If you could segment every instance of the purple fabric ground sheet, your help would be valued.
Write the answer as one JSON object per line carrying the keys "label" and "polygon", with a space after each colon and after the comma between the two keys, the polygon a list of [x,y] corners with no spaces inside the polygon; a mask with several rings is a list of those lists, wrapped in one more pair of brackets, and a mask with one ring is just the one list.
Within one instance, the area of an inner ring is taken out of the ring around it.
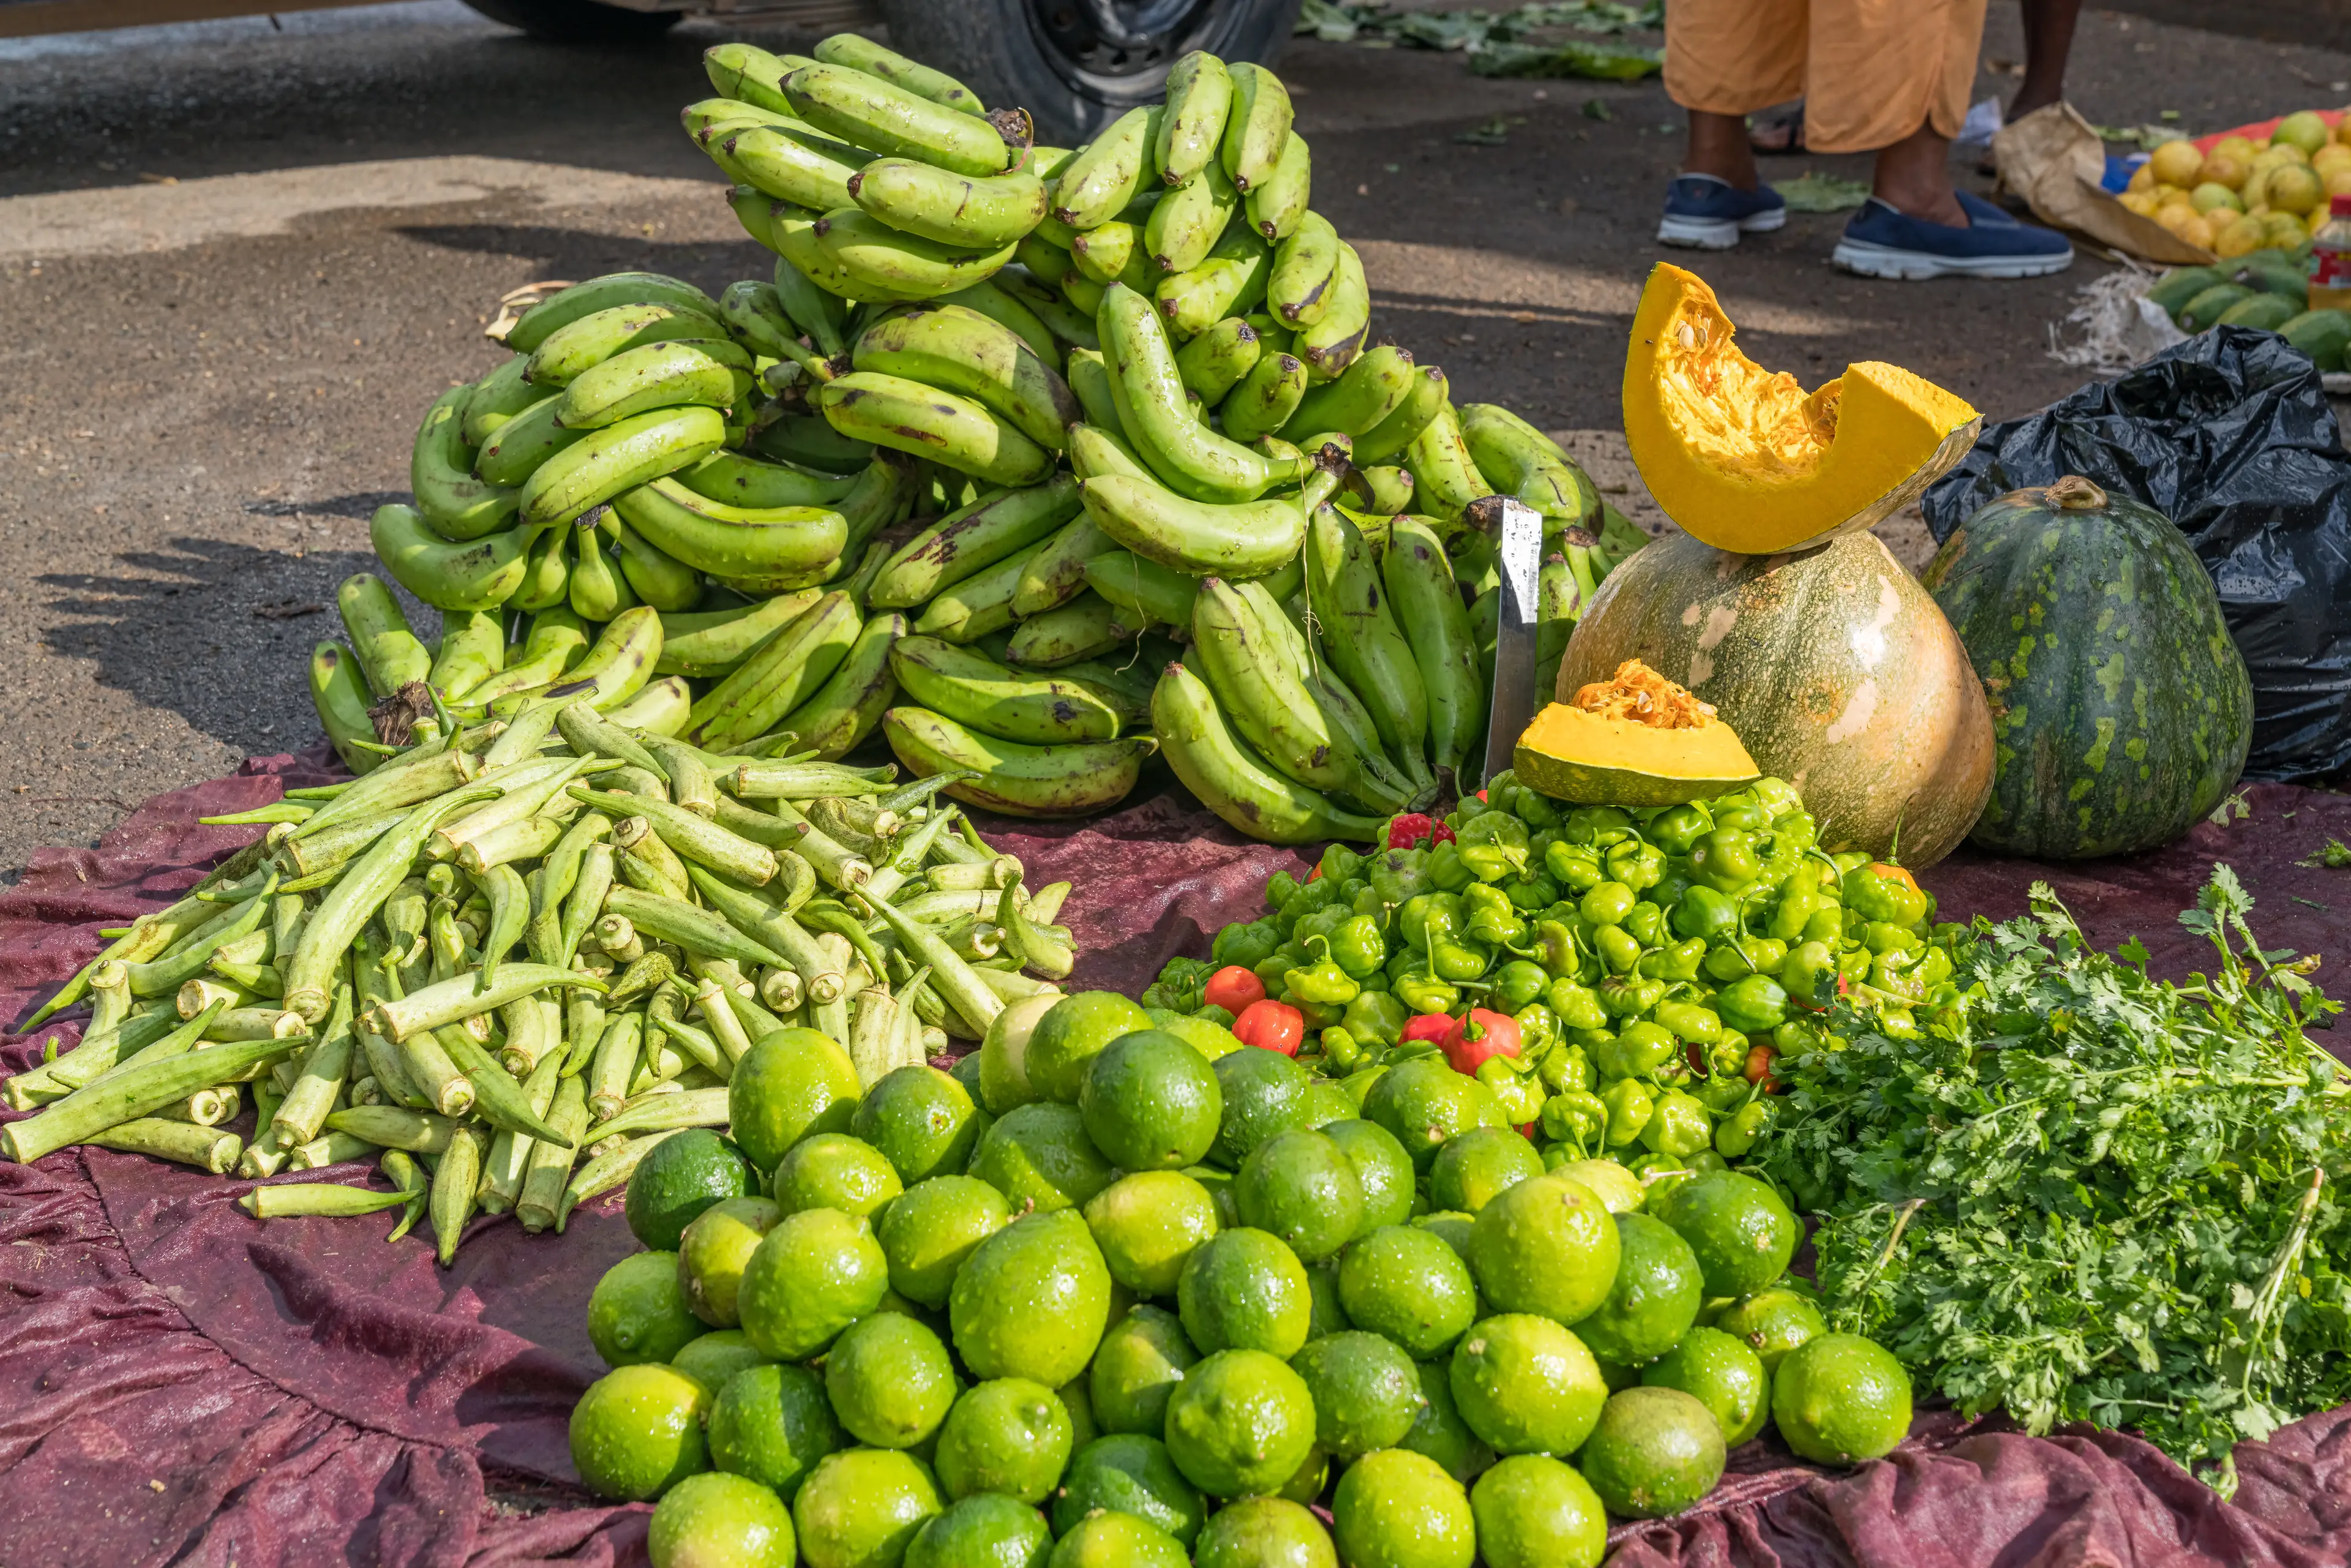
{"label": "purple fabric ground sheet", "polygon": [[[584,1336],[585,1301],[598,1276],[635,1247],[610,1200],[576,1214],[566,1236],[528,1236],[505,1219],[480,1220],[445,1272],[421,1237],[384,1245],[391,1218],[255,1222],[233,1204],[245,1184],[90,1148],[0,1171],[0,1565],[112,1568],[170,1563],[278,1568],[329,1563],[405,1565],[643,1564],[646,1508],[601,1506],[576,1487],[564,1437],[569,1406],[601,1367]],[[2314,1416],[2237,1454],[2243,1485],[2229,1505],[2132,1437],[2085,1431],[2044,1440],[1929,1411],[1896,1455],[1846,1475],[1805,1467],[1768,1439],[1740,1450],[1727,1482],[1697,1515],[1616,1532],[1625,1568],[1994,1568],[2311,1567],[2351,1562],[2351,1410]],[[2231,862],[2259,901],[2253,923],[2266,943],[2336,955],[2351,949],[2351,875],[2295,866],[2330,836],[2351,840],[2351,799],[2262,785],[2247,790],[2249,816],[2139,859],[2055,870],[1962,853],[1924,876],[1948,916],[2022,914],[2028,883],[2046,876],[2101,945],[2138,935],[2168,974],[2205,966],[2173,918],[2219,858]],[[1086,955],[1071,984],[1137,990],[1176,953],[1199,954],[1220,924],[1257,915],[1264,877],[1309,857],[1243,841],[1177,791],[1081,824],[987,823],[985,831],[1028,865],[1031,883],[1073,882],[1066,915]],[[235,776],[153,798],[90,851],[45,851],[0,902],[0,1019],[15,1019],[100,947],[96,931],[162,904],[254,832],[195,823],[326,777],[314,757],[256,758]],[[78,1038],[72,1016],[31,1036],[0,1036],[0,1067],[13,1071]]]}

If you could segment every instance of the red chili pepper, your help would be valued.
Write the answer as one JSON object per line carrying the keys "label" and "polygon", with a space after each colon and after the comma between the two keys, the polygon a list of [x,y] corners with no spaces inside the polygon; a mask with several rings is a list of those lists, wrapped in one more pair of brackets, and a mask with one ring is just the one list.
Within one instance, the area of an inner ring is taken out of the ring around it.
{"label": "red chili pepper", "polygon": [[1249,969],[1238,966],[1227,966],[1215,973],[1202,988],[1203,1004],[1222,1008],[1237,1016],[1266,998],[1266,989],[1260,979]]}
{"label": "red chili pepper", "polygon": [[1842,974],[1837,977],[1836,994],[1841,997],[1849,996],[1851,992],[1848,977]]}
{"label": "red chili pepper", "polygon": [[1475,798],[1481,803],[1488,802],[1488,790],[1482,788],[1476,792]]}
{"label": "red chili pepper", "polygon": [[1392,850],[1411,849],[1430,836],[1437,825],[1432,818],[1422,812],[1401,813],[1390,821],[1386,846]]}
{"label": "red chili pepper", "polygon": [[1434,824],[1431,834],[1431,844],[1456,842],[1457,839],[1455,832],[1449,826],[1440,821]]}
{"label": "red chili pepper", "polygon": [[1779,1083],[1771,1074],[1770,1069],[1778,1053],[1775,1047],[1764,1043],[1751,1046],[1745,1066],[1744,1075],[1749,1082],[1761,1083],[1767,1092],[1779,1092]]}
{"label": "red chili pepper", "polygon": [[1302,1040],[1305,1028],[1302,1015],[1297,1009],[1273,999],[1260,999],[1241,1011],[1233,1027],[1233,1034],[1245,1044],[1295,1057]]}
{"label": "red chili pepper", "polygon": [[1908,870],[1898,865],[1886,862],[1872,862],[1867,869],[1871,874],[1883,879],[1898,883],[1915,893],[1921,891],[1914,876]]}
{"label": "red chili pepper", "polygon": [[1318,862],[1310,872],[1306,880],[1309,883],[1318,879],[1322,873],[1322,867]]}
{"label": "red chili pepper", "polygon": [[1506,1015],[1481,1009],[1474,1009],[1456,1022],[1442,1042],[1443,1052],[1456,1071],[1472,1076],[1484,1061],[1497,1056],[1515,1058],[1520,1054],[1520,1031],[1516,1020]]}
{"label": "red chili pepper", "polygon": [[1537,1141],[1540,1126],[1540,1122],[1520,1124],[1514,1129],[1531,1143]]}
{"label": "red chili pepper", "polygon": [[1456,1020],[1451,1016],[1444,1014],[1421,1014],[1410,1018],[1399,1032],[1399,1044],[1426,1040],[1441,1041],[1452,1031]]}

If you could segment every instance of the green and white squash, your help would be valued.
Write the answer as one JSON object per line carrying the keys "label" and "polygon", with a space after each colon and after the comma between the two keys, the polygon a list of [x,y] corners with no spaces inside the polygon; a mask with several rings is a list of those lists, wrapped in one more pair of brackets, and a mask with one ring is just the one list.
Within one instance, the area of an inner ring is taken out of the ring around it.
{"label": "green and white squash", "polygon": [[1996,740],[1994,789],[1970,838],[1985,849],[2042,858],[2084,858],[2149,849],[2170,841],[2215,807],[2240,778],[2251,744],[2253,707],[2249,672],[2227,629],[2211,580],[2181,531],[2153,508],[2069,475],[2046,488],[2016,490],[1986,505],[1954,531],[1921,578],[1963,642],[1991,704]]}

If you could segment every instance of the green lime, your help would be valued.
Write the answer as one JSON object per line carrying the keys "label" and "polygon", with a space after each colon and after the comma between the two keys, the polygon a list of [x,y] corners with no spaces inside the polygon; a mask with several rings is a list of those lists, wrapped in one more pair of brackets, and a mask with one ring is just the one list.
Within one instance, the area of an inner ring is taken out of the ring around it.
{"label": "green lime", "polygon": [[737,1295],[742,1270],[764,1237],[782,1217],[778,1205],[764,1197],[747,1197],[724,1199],[703,1211],[684,1228],[678,1250],[677,1274],[689,1308],[704,1322],[716,1328],[733,1328],[737,1322]]}
{"label": "green lime", "polygon": [[1494,1460],[1493,1451],[1474,1434],[1461,1417],[1452,1396],[1447,1364],[1426,1360],[1415,1364],[1423,1403],[1410,1431],[1396,1446],[1431,1458],[1464,1486]]}
{"label": "green lime", "polygon": [[[736,1065],[727,1087],[730,1132],[745,1155],[760,1171],[772,1171],[792,1145],[811,1134],[847,1131],[862,1092],[855,1069],[843,1048],[818,1030],[795,1026],[763,1036]],[[682,1134],[656,1147],[655,1153],[688,1134]]]}
{"label": "green lime", "polygon": [[908,1549],[902,1568],[1044,1568],[1054,1543],[1046,1523],[1035,1509],[1001,1494],[984,1492],[964,1498],[925,1524]]}
{"label": "green lime", "polygon": [[1353,1327],[1345,1313],[1339,1293],[1337,1259],[1332,1259],[1307,1266],[1310,1297],[1309,1343],[1329,1335],[1346,1332]]}
{"label": "green lime", "polygon": [[1376,1065],[1355,1071],[1339,1082],[1339,1088],[1358,1106],[1358,1114],[1372,1088],[1389,1071],[1384,1065]]}
{"label": "green lime", "polygon": [[1352,1568],[1469,1568],[1476,1551],[1476,1529],[1470,1503],[1460,1484],[1431,1458],[1405,1449],[1388,1449],[1367,1455],[1343,1474],[1332,1500],[1334,1531],[1341,1558]]}
{"label": "green lime", "polygon": [[1913,1413],[1910,1376],[1895,1356],[1877,1343],[1858,1335],[1834,1333],[1814,1336],[1787,1354],[1771,1375],[1771,1412],[1782,1439],[1799,1456],[1825,1464],[1853,1465],[1887,1454],[1907,1437]]}
{"label": "green lime", "polygon": [[1434,1231],[1409,1226],[1391,1226],[1373,1232],[1352,1244],[1340,1258],[1339,1296],[1347,1317],[1356,1327],[1387,1337],[1419,1360],[1445,1352],[1471,1325],[1479,1307],[1471,1270],[1454,1249]]}
{"label": "green lime", "polygon": [[1364,1209],[1361,1183],[1352,1160],[1334,1140],[1317,1131],[1293,1127],[1263,1141],[1243,1161],[1234,1189],[1243,1225],[1278,1236],[1302,1261],[1314,1262],[1333,1255],[1359,1230]]}
{"label": "green lime", "polygon": [[1332,1122],[1348,1119],[1360,1113],[1360,1105],[1332,1081],[1320,1076],[1311,1078],[1302,1102],[1303,1125],[1311,1128]]}
{"label": "green lime", "polygon": [[1595,1363],[1600,1368],[1604,1382],[1609,1393],[1613,1394],[1641,1384],[1640,1368],[1626,1364],[1602,1360],[1595,1356]]}
{"label": "green lime", "polygon": [[1523,1182],[1499,1196],[1478,1215],[1470,1235],[1469,1260],[1483,1297],[1499,1312],[1539,1313],[1573,1325],[1605,1301],[1619,1264],[1621,1245],[1614,1219],[1590,1189],[1552,1172]]}
{"label": "green lime", "polygon": [[977,1107],[986,1109],[980,1088],[981,1061],[979,1052],[977,1049],[967,1051],[962,1055],[955,1058],[948,1071],[950,1076],[964,1087]]}
{"label": "green lime", "polygon": [[1175,1015],[1155,1020],[1155,1027],[1182,1040],[1194,1048],[1203,1059],[1211,1062],[1242,1048],[1242,1043],[1228,1028],[1210,1018],[1188,1015]]}
{"label": "green lime", "polygon": [[1193,1343],[1205,1353],[1248,1348],[1285,1358],[1298,1351],[1306,1341],[1311,1315],[1310,1281],[1298,1257],[1277,1238],[1260,1229],[1239,1228],[1220,1232],[1195,1250],[1180,1275],[1177,1294],[1181,1321]]}
{"label": "green lime", "polygon": [[737,1298],[742,1328],[756,1348],[777,1360],[798,1361],[818,1354],[852,1322],[877,1309],[888,1289],[888,1263],[866,1220],[832,1209],[818,1208],[788,1215],[770,1230],[744,1269]]}
{"label": "green lime", "polygon": [[1309,1386],[1316,1408],[1318,1443],[1338,1460],[1351,1460],[1373,1450],[1397,1446],[1411,1430],[1424,1403],[1415,1363],[1391,1341],[1374,1333],[1354,1330],[1311,1341],[1290,1363]]}
{"label": "green lime", "polygon": [[1644,1214],[1619,1213],[1613,1216],[1620,1238],[1620,1261],[1607,1297],[1599,1308],[1577,1322],[1577,1334],[1599,1359],[1638,1367],[1672,1349],[1692,1327],[1703,1297],[1698,1261],[1687,1242],[1668,1226]]}
{"label": "green lime", "polygon": [[738,1329],[724,1329],[704,1333],[684,1346],[669,1360],[673,1368],[695,1378],[714,1393],[721,1392],[737,1373],[774,1363],[756,1349]]}
{"label": "green lime", "polygon": [[1738,1171],[1703,1173],[1681,1183],[1662,1197],[1653,1192],[1650,1212],[1679,1232],[1697,1255],[1708,1296],[1739,1296],[1759,1291],[1782,1276],[1802,1236],[1802,1228],[1771,1187]]}
{"label": "green lime", "polygon": [[1771,1379],[1754,1350],[1739,1339],[1716,1328],[1693,1328],[1672,1350],[1640,1372],[1643,1385],[1679,1389],[1704,1403],[1723,1430],[1726,1446],[1733,1448],[1757,1436],[1770,1413]]}
{"label": "green lime", "polygon": [[1051,1522],[1057,1534],[1067,1534],[1090,1514],[1102,1511],[1123,1512],[1146,1520],[1188,1548],[1198,1533],[1205,1513],[1200,1494],[1176,1467],[1159,1438],[1137,1433],[1117,1433],[1100,1437],[1073,1455],[1061,1493],[1052,1505]]}
{"label": "green lime", "polygon": [[982,1242],[958,1271],[949,1298],[955,1349],[974,1375],[984,1379],[1019,1376],[1055,1388],[1079,1375],[1091,1359],[1108,1323],[1112,1281],[1081,1217],[1072,1211],[1025,1215]]}
{"label": "green lime", "polygon": [[1011,1221],[1011,1207],[996,1188],[975,1177],[948,1174],[916,1183],[883,1210],[875,1232],[887,1260],[892,1288],[909,1300],[934,1310],[946,1306],[956,1272],[981,1241]]}
{"label": "green lime", "polygon": [[1186,1168],[1181,1173],[1200,1185],[1209,1195],[1216,1207],[1217,1228],[1223,1229],[1233,1228],[1240,1224],[1234,1190],[1235,1175],[1229,1170],[1210,1165],[1196,1165]]}
{"label": "green lime", "polygon": [[996,1121],[978,1143],[967,1173],[995,1186],[1015,1207],[1047,1212],[1082,1204],[1110,1184],[1116,1174],[1088,1136],[1081,1113],[1073,1106],[1054,1102],[1040,1102],[1017,1107]]}
{"label": "green lime", "polygon": [[1042,1096],[1030,1085],[1026,1066],[1028,1047],[1039,1020],[1063,998],[1059,992],[1046,992],[1008,1003],[988,1028],[976,1056],[980,1104],[998,1118],[1021,1104],[1032,1103]]}
{"label": "green lime", "polygon": [[771,1490],[739,1476],[706,1471],[684,1478],[662,1497],[650,1520],[648,1549],[653,1568],[792,1568],[797,1550],[789,1507]]}
{"label": "green lime", "polygon": [[719,1469],[749,1478],[789,1500],[819,1460],[847,1444],[819,1376],[804,1367],[772,1363],[740,1373],[725,1385],[711,1404],[708,1418],[708,1439],[712,1462]]}
{"label": "green lime", "polygon": [[1413,1227],[1439,1237],[1467,1262],[1469,1258],[1469,1244],[1475,1223],[1475,1216],[1456,1209],[1416,1213],[1408,1223]]}
{"label": "green lime", "polygon": [[1363,1235],[1384,1226],[1403,1223],[1410,1217],[1416,1177],[1411,1161],[1394,1135],[1376,1124],[1356,1116],[1328,1122],[1318,1130],[1336,1142],[1354,1166],[1364,1198],[1364,1213],[1356,1235]]}
{"label": "green lime", "polygon": [[702,1419],[709,1397],[702,1385],[664,1364],[639,1364],[617,1368],[590,1385],[574,1406],[569,1421],[570,1458],[585,1487],[599,1496],[615,1501],[650,1500],[685,1477],[709,1468]]}
{"label": "green lime", "polygon": [[1462,1338],[1450,1358],[1449,1379],[1456,1406],[1472,1430],[1500,1455],[1531,1452],[1573,1455],[1592,1431],[1609,1396],[1597,1364],[1575,1333],[1548,1318],[1528,1313],[1506,1313],[1479,1321]]}
{"label": "green lime", "polygon": [[1476,1215],[1494,1197],[1522,1181],[1542,1174],[1542,1159],[1529,1141],[1509,1127],[1475,1127],[1454,1136],[1437,1153],[1430,1168],[1430,1202],[1443,1208]]}
{"label": "green lime", "polygon": [[1212,1067],[1196,1050],[1170,1032],[1145,1028],[1111,1040],[1089,1063],[1076,1101],[1087,1132],[1111,1163],[1126,1171],[1174,1170],[1197,1162],[1212,1145],[1222,1113],[1223,1096]]}
{"label": "green lime", "polygon": [[832,1453],[819,1462],[794,1499],[793,1514],[801,1552],[810,1568],[898,1568],[916,1533],[942,1507],[931,1474],[918,1459],[895,1449],[853,1448]]}
{"label": "green lime", "polygon": [[1328,1482],[1331,1466],[1330,1457],[1318,1441],[1311,1447],[1307,1456],[1291,1476],[1273,1495],[1287,1500],[1311,1506],[1320,1499]]}
{"label": "green lime", "polygon": [[1307,1103],[1307,1092],[1313,1080],[1294,1060],[1279,1052],[1249,1047],[1217,1059],[1212,1065],[1223,1094],[1224,1113],[1210,1156],[1217,1164],[1236,1171],[1259,1145],[1280,1131],[1314,1126]]}
{"label": "green lime", "polygon": [[655,1250],[626,1257],[605,1272],[592,1291],[587,1314],[590,1341],[610,1367],[653,1362],[664,1363],[709,1327],[689,1307],[686,1292],[680,1283],[677,1254]]}
{"label": "green lime", "polygon": [[676,1252],[684,1228],[704,1209],[719,1201],[757,1192],[759,1185],[738,1149],[707,1128],[692,1128],[668,1136],[647,1152],[628,1183],[623,1208],[630,1229],[643,1245],[654,1251]]}
{"label": "green lime", "polygon": [[1085,991],[1064,996],[1037,1021],[1028,1039],[1025,1069],[1030,1088],[1041,1098],[1071,1104],[1077,1101],[1092,1059],[1122,1035],[1154,1028],[1150,1018],[1136,1003],[1114,991]]}
{"label": "green lime", "polygon": [[1251,1497],[1236,1500],[1209,1517],[1197,1542],[1194,1560],[1195,1568],[1338,1568],[1335,1552],[1320,1521],[1307,1507],[1278,1497]]}
{"label": "green lime", "polygon": [[1187,1560],[1181,1543],[1144,1519],[1123,1512],[1102,1512],[1090,1516],[1061,1538],[1049,1560],[1048,1568],[1186,1568]]}
{"label": "green lime", "polygon": [[1624,1165],[1608,1158],[1572,1159],[1554,1167],[1555,1174],[1577,1181],[1593,1192],[1612,1213],[1638,1212],[1644,1208],[1648,1190]]}
{"label": "green lime", "polygon": [[1680,1390],[1663,1386],[1636,1386],[1612,1396],[1578,1458],[1579,1469],[1611,1513],[1635,1519],[1659,1518],[1680,1512],[1702,1500],[1718,1483],[1726,1464],[1726,1448],[1720,1427],[1704,1403]]}
{"label": "green lime", "polygon": [[1169,1402],[1165,1439],[1170,1455],[1186,1478],[1209,1496],[1230,1498],[1276,1491],[1294,1476],[1313,1448],[1316,1419],[1312,1397],[1301,1378],[1279,1358],[1257,1350],[1237,1349],[1212,1354],[1192,1368]]}
{"label": "green lime", "polygon": [[865,1142],[843,1132],[810,1134],[789,1150],[774,1172],[773,1195],[786,1214],[816,1208],[829,1208],[871,1219],[904,1190],[897,1173],[880,1152]]}
{"label": "green lime", "polygon": [[1164,1433],[1166,1404],[1186,1372],[1200,1358],[1175,1314],[1153,1306],[1135,1306],[1110,1325],[1093,1359],[1087,1385],[1098,1427],[1109,1433],[1139,1433],[1156,1438]]}
{"label": "green lime", "polygon": [[862,1319],[843,1332],[825,1355],[825,1389],[842,1427],[860,1441],[877,1448],[907,1448],[921,1443],[937,1430],[956,1397],[956,1377],[946,1346],[929,1328],[904,1314],[882,1312]]}
{"label": "green lime", "polygon": [[1474,1079],[1454,1071],[1441,1057],[1417,1057],[1392,1069],[1374,1084],[1364,1101],[1363,1114],[1395,1135],[1421,1172],[1427,1173],[1442,1146],[1454,1137],[1474,1127],[1500,1124],[1501,1118],[1489,1092]]}
{"label": "green lime", "polygon": [[976,1107],[967,1088],[948,1074],[926,1065],[908,1065],[884,1075],[862,1096],[851,1121],[850,1132],[877,1150],[892,1165],[903,1185],[909,1186],[938,1176],[961,1172],[979,1136]]}
{"label": "green lime", "polygon": [[1772,1286],[1731,1301],[1717,1319],[1714,1326],[1738,1338],[1757,1354],[1766,1373],[1775,1374],[1785,1355],[1829,1330],[1815,1302],[1786,1286]]}
{"label": "green lime", "polygon": [[1219,1230],[1216,1203],[1201,1184],[1181,1172],[1155,1170],[1124,1176],[1095,1195],[1084,1205],[1083,1214],[1115,1281],[1145,1297],[1165,1297],[1174,1293],[1184,1266],[1195,1249]]}
{"label": "green lime", "polygon": [[1575,1469],[1550,1456],[1528,1454],[1503,1458],[1480,1477],[1469,1492],[1479,1549],[1488,1568],[1598,1568],[1607,1551],[1607,1524],[1603,1502]]}
{"label": "green lime", "polygon": [[1024,1378],[1005,1378],[979,1384],[963,1396],[951,1409],[940,1434],[935,1460],[939,1481],[950,1497],[961,1499],[982,1493],[1000,1493],[1032,1506],[1042,1502],[1059,1483],[1071,1452],[1072,1423],[1061,1399],[1050,1388]]}

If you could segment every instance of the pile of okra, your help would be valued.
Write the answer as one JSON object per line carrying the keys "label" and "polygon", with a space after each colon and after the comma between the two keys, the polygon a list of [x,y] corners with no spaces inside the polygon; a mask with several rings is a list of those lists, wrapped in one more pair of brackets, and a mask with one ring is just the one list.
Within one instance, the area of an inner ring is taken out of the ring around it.
{"label": "pile of okra", "polygon": [[[527,1230],[560,1229],[574,1206],[623,1185],[648,1148],[681,1128],[726,1126],[730,1074],[756,1041],[784,1028],[813,1028],[845,1047],[863,1084],[983,1034],[1003,1005],[1068,977],[1075,951],[1057,915],[1069,884],[1026,890],[1019,861],[993,850],[938,789],[966,775],[938,774],[893,789],[895,768],[855,768],[791,754],[789,736],[767,737],[725,757],[611,723],[582,700],[546,700],[471,729],[452,723],[351,782],[289,790],[279,803],[210,821],[268,826],[171,907],[141,916],[31,1018],[28,1028],[88,1001],[80,1044],[0,1084],[7,1106],[37,1113],[0,1129],[0,1154],[25,1163],[77,1144],[138,1153],[255,1181],[240,1202],[259,1218],[402,1208],[393,1239],[428,1214],[444,1266],[471,1217],[510,1212]],[[372,1158],[389,1188],[276,1177]],[[251,1095],[251,1142],[228,1130]]]}

